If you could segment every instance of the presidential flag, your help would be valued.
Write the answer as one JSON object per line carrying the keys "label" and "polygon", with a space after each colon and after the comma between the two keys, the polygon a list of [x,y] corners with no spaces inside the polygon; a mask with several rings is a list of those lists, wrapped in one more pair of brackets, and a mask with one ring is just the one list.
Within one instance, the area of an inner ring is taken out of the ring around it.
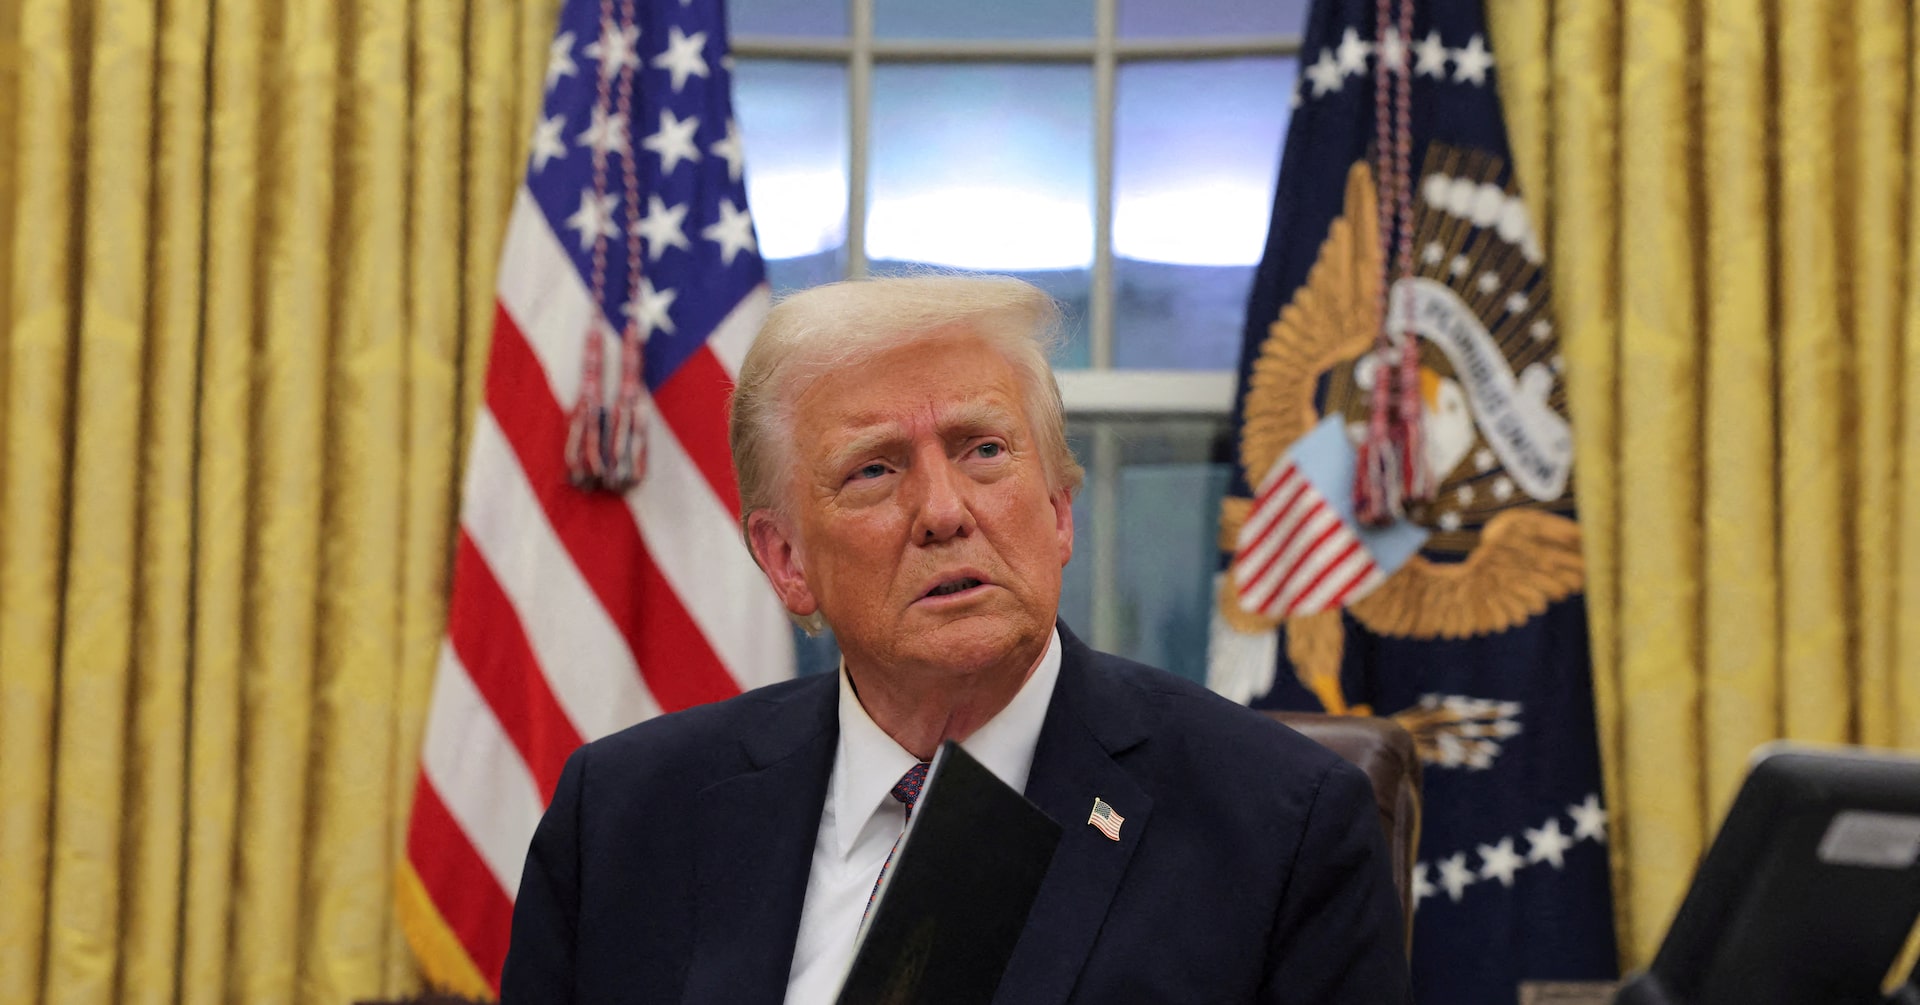
{"label": "presidential flag", "polygon": [[[1413,732],[1424,764],[1425,810],[1414,883],[1417,902],[1412,949],[1416,997],[1425,1005],[1512,1004],[1523,980],[1605,978],[1615,974],[1605,823],[1592,696],[1565,381],[1543,243],[1520,195],[1496,91],[1496,65],[1478,0],[1320,0],[1311,9],[1268,241],[1250,303],[1234,418],[1241,461],[1222,515],[1223,570],[1210,671],[1221,690],[1270,706],[1392,716]],[[1250,569],[1247,528],[1274,518],[1261,493],[1329,423],[1373,476],[1334,488],[1360,507],[1359,526],[1384,518],[1380,533],[1417,536],[1417,548],[1389,575],[1376,546],[1326,553],[1300,547],[1272,563],[1282,571]],[[1345,562],[1337,604],[1274,605],[1267,582],[1311,582],[1338,557]]]}
{"label": "presidential flag", "polygon": [[731,111],[727,49],[721,0],[568,0],[548,55],[544,100],[502,253],[484,404],[476,421],[465,479],[447,634],[439,659],[397,897],[402,924],[431,984],[479,998],[496,995],[524,853],[566,758],[578,745],[651,716],[718,699],[793,674],[792,642],[784,613],[738,537],[738,505],[726,436],[726,403],[736,371],[770,300],[745,197],[741,139]]}

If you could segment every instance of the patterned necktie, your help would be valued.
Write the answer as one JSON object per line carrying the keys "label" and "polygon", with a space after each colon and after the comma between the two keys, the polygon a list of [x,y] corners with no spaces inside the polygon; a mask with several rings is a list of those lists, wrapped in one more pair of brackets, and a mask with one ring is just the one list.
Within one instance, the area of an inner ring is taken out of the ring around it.
{"label": "patterned necktie", "polygon": [[[923,788],[929,767],[929,762],[920,762],[906,772],[890,791],[890,795],[904,806],[906,818],[909,822],[913,808]],[[863,922],[871,909],[878,890],[894,855],[898,848],[900,838],[897,837],[877,877],[863,913]]]}

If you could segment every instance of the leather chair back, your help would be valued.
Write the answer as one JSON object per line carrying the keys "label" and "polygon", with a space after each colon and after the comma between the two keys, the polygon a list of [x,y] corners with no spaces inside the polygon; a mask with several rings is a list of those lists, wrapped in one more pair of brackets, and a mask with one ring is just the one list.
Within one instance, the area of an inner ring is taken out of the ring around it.
{"label": "leather chair back", "polygon": [[1396,889],[1400,896],[1410,949],[1412,926],[1412,883],[1420,833],[1421,795],[1421,767],[1412,736],[1391,719],[1359,716],[1336,716],[1314,713],[1266,710],[1267,715],[1322,744],[1363,770],[1372,782],[1380,818],[1388,840]]}

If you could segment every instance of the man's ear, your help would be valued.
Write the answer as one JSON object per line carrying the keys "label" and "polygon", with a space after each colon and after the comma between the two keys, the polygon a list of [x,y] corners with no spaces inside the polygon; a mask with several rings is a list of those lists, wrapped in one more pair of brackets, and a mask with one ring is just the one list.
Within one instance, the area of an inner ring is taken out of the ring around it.
{"label": "man's ear", "polygon": [[1056,534],[1062,569],[1070,562],[1073,552],[1074,534],[1071,490],[1063,488],[1051,493],[1049,499],[1054,511],[1056,522]]}
{"label": "man's ear", "polygon": [[788,611],[798,617],[808,617],[818,611],[818,604],[805,580],[804,559],[797,536],[785,520],[770,510],[760,509],[749,514],[746,523],[748,541],[756,559]]}

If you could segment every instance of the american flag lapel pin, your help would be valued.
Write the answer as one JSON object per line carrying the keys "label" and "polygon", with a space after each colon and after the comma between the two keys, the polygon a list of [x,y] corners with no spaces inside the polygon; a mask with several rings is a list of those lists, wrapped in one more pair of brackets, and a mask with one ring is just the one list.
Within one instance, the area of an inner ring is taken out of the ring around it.
{"label": "american flag lapel pin", "polygon": [[1125,818],[1119,814],[1101,798],[1096,797],[1087,822],[1116,843],[1120,838],[1120,830]]}

